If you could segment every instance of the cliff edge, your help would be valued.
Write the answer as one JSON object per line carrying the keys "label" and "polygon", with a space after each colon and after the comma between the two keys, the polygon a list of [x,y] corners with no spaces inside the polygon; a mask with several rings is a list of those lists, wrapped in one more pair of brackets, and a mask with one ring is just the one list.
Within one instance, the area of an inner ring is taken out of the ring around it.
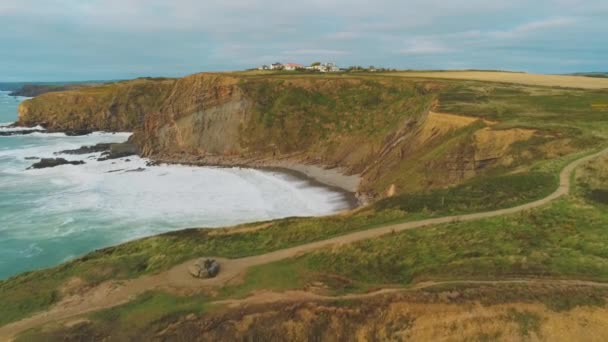
{"label": "cliff edge", "polygon": [[[473,119],[460,120],[432,113],[442,84],[434,81],[419,81],[390,78],[350,76],[278,75],[252,76],[224,73],[201,73],[178,79],[139,79],[72,91],[45,94],[22,103],[19,109],[19,125],[30,126],[40,124],[54,131],[79,129],[134,132],[131,141],[137,145],[141,155],[162,161],[203,165],[278,166],[305,165],[336,169],[346,175],[357,175],[361,178],[357,191],[365,196],[375,198],[454,184],[472,177],[489,164],[496,164],[514,141],[502,140],[481,120]],[[480,155],[488,155],[475,133],[485,128],[484,145],[498,140],[500,154],[480,160]]]}

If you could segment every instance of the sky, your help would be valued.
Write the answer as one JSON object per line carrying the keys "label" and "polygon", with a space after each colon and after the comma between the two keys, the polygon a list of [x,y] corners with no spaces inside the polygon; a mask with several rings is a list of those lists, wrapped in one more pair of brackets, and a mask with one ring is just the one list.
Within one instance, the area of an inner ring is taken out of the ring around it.
{"label": "sky", "polygon": [[202,71],[239,70],[279,61],[307,64],[317,61],[337,62],[340,66],[369,65],[403,69],[495,69],[547,73],[566,73],[584,71],[608,71],[608,0],[302,0],[298,1],[268,0],[0,0],[0,82],[25,81],[60,81],[121,79],[145,76],[181,76]]}

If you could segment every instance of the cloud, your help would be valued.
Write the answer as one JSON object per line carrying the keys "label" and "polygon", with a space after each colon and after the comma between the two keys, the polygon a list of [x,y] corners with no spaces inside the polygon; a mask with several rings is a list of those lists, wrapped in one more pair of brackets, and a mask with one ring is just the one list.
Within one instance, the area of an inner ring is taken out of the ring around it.
{"label": "cloud", "polygon": [[515,27],[509,30],[503,31],[498,31],[490,32],[490,35],[496,38],[506,38],[511,39],[522,38],[543,31],[565,28],[575,25],[578,21],[574,18],[559,17],[561,18],[552,18],[529,22]]}
{"label": "cloud", "polygon": [[361,33],[350,31],[339,31],[341,32],[336,32],[330,33],[325,36],[326,39],[333,40],[353,40],[361,37]]}
{"label": "cloud", "polygon": [[608,14],[608,3],[604,0],[452,0],[304,0],[297,2],[286,2],[282,0],[172,0],[34,0],[0,1],[0,21],[3,25],[0,35],[0,75],[15,79],[43,76],[56,79],[78,74],[83,78],[118,78],[158,70],[158,74],[176,75],[204,70],[238,69],[285,59],[303,64],[322,59],[333,60],[342,65],[378,65],[394,67],[444,68],[454,65],[501,68],[515,67],[538,71],[561,71],[564,65],[553,61],[560,59],[581,61],[577,68],[593,69],[603,67],[600,56],[605,55],[605,34],[608,30],[608,24],[602,14]]}
{"label": "cloud", "polygon": [[287,51],[283,53],[284,55],[303,56],[332,56],[343,55],[348,54],[348,52],[340,50],[318,49],[299,49],[297,50]]}
{"label": "cloud", "polygon": [[438,42],[416,38],[414,38],[407,43],[405,48],[399,50],[398,53],[404,55],[428,55],[443,54],[447,53],[451,51],[451,49],[444,45]]}

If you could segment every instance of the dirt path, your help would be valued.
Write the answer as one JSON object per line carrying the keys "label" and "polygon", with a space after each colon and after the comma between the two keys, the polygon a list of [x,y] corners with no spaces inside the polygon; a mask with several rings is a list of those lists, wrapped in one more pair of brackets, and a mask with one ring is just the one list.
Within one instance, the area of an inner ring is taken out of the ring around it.
{"label": "dirt path", "polygon": [[418,283],[410,287],[390,288],[381,289],[373,292],[332,296],[321,295],[306,291],[286,291],[282,292],[268,291],[258,291],[250,296],[240,299],[231,299],[212,302],[213,304],[224,305],[233,308],[245,305],[249,305],[266,304],[278,302],[297,302],[310,300],[321,301],[343,300],[356,299],[362,299],[389,294],[420,290],[443,285],[506,285],[510,284],[543,285],[579,286],[588,287],[608,288],[608,283],[604,283],[588,281],[576,280],[540,279],[512,279],[508,280],[498,280],[494,281],[472,280],[432,281]]}
{"label": "dirt path", "polygon": [[[378,237],[391,233],[458,221],[469,221],[511,214],[542,206],[568,193],[570,189],[570,180],[574,170],[580,165],[601,155],[608,154],[608,148],[601,151],[573,161],[561,171],[558,189],[547,197],[530,203],[511,208],[479,213],[444,217],[384,226],[379,228],[356,232],[325,240],[310,243],[265,254],[237,259],[226,259],[216,258],[222,264],[222,270],[217,278],[202,280],[191,277],[187,269],[193,261],[188,261],[160,274],[143,276],[136,279],[124,281],[111,281],[103,283],[84,294],[66,298],[47,311],[36,314],[28,318],[0,327],[0,341],[7,341],[20,332],[51,322],[59,321],[126,303],[148,290],[162,289],[177,292],[185,292],[221,286],[241,276],[249,267],[274,262],[333,245],[341,245]],[[417,284],[412,288],[417,289],[438,285],[463,282],[454,281],[438,283],[433,282]],[[509,282],[530,282],[535,280],[513,280],[509,281],[468,281],[464,283],[484,283],[495,284]],[[608,284],[576,281],[568,281],[573,284],[593,286],[608,286]],[[564,282],[560,280],[553,280],[554,284]],[[297,298],[302,296],[292,296]]]}

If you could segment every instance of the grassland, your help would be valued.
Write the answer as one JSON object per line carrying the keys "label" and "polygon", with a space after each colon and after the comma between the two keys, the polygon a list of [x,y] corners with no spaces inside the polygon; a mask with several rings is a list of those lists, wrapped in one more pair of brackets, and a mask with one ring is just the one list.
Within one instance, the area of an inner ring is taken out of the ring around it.
{"label": "grassland", "polygon": [[[59,289],[64,282],[73,277],[80,278],[89,284],[96,284],[111,279],[128,279],[149,273],[160,272],[189,259],[202,255],[233,258],[255,255],[340,235],[350,232],[367,229],[387,224],[459,213],[468,213],[514,206],[543,197],[555,188],[555,178],[547,174],[538,173],[530,176],[520,174],[500,176],[499,181],[493,178],[479,179],[454,188],[421,193],[410,196],[405,195],[382,201],[371,207],[361,209],[352,213],[322,218],[294,218],[241,226],[244,232],[210,229],[192,229],[165,234],[112,247],[91,253],[84,257],[51,269],[28,273],[0,282],[0,301],[8,304],[10,308],[0,319],[0,325],[23,317],[33,312],[46,308],[63,297]],[[487,194],[490,190],[498,195],[480,198],[478,194]],[[451,198],[461,199],[456,206]],[[528,187],[530,181],[536,182],[533,187]]]}
{"label": "grassland", "polygon": [[[608,281],[608,233],[604,230],[608,223],[608,206],[586,196],[591,188],[605,186],[604,167],[608,158],[587,164],[578,175],[575,195],[560,200],[546,207],[519,214],[470,222],[457,222],[425,229],[408,231],[376,239],[319,251],[283,261],[251,268],[241,284],[226,287],[214,295],[203,297],[181,297],[158,293],[149,293],[128,304],[88,316],[94,322],[88,326],[89,332],[130,331],[121,328],[134,325],[136,331],[148,331],[152,326],[157,328],[193,314],[197,317],[214,314],[209,310],[212,302],[227,298],[243,298],[261,290],[283,291],[304,289],[314,284],[323,284],[323,293],[334,295],[368,291],[375,288],[404,287],[425,281],[463,280],[492,280],[529,278]],[[413,302],[431,302],[448,294],[459,293],[457,302],[480,301],[488,307],[504,303],[539,303],[554,312],[568,311],[581,306],[604,307],[606,295],[602,290],[584,289],[560,289],[556,286],[540,289],[510,285],[502,290],[475,285],[445,285],[423,291],[423,297]],[[519,310],[510,306],[503,315],[516,324],[518,334],[522,337],[539,334],[545,323],[539,311]],[[39,330],[22,336],[30,338],[44,336]],[[599,179],[602,185],[589,185],[595,182]]]}
{"label": "grassland", "polygon": [[425,78],[453,79],[460,80],[473,80],[489,82],[506,83],[536,86],[559,87],[570,88],[593,89],[608,89],[608,80],[597,78],[581,76],[561,75],[545,75],[514,72],[490,71],[427,71],[423,72],[409,71],[397,72],[387,74],[402,77]]}
{"label": "grassland", "polygon": [[[580,198],[568,198],[542,209],[524,214],[480,221],[471,224],[457,223],[409,232],[326,250],[271,264],[254,267],[248,272],[241,285],[226,287],[218,295],[207,297],[183,297],[158,293],[147,294],[128,304],[91,315],[88,334],[113,332],[114,337],[157,330],[189,315],[197,317],[214,316],[213,311],[208,311],[212,302],[226,298],[243,298],[261,290],[285,291],[308,288],[312,284],[323,284],[324,293],[334,295],[368,291],[375,288],[399,287],[430,280],[479,279],[496,280],[517,278],[588,279],[605,281],[608,276],[608,256],[605,252],[608,238],[604,228],[608,222],[608,213],[604,208]],[[447,285],[423,292],[422,303],[458,293],[457,302],[462,304],[480,302],[487,307],[503,303],[539,303],[551,311],[566,312],[578,307],[605,307],[606,291],[585,288],[561,289],[555,285],[539,290],[525,286],[499,287],[489,291],[472,285],[459,286]],[[519,334],[524,337],[538,331],[546,323],[540,319],[546,314],[518,309],[508,308],[506,316],[517,325]],[[23,335],[23,339],[45,336],[40,330]],[[488,307],[484,312],[494,310]]]}
{"label": "grassland", "polygon": [[[112,279],[126,279],[164,270],[191,258],[204,255],[233,258],[259,254],[387,224],[438,216],[485,211],[519,205],[545,196],[555,189],[558,172],[568,160],[604,144],[608,135],[605,110],[592,105],[608,98],[605,90],[578,90],[496,84],[474,81],[438,81],[438,108],[444,112],[466,115],[494,122],[493,130],[507,130],[515,128],[532,129],[538,132],[534,138],[515,143],[507,150],[512,163],[481,170],[471,179],[449,187],[422,189],[382,200],[354,212],[323,218],[294,218],[217,230],[194,229],[157,236],[101,250],[54,268],[28,273],[0,282],[0,301],[8,307],[0,318],[0,325],[16,320],[48,307],[66,295],[61,289],[67,280],[77,276],[89,285]],[[243,284],[225,288],[213,298],[198,298],[192,306],[187,299],[172,298],[165,294],[151,294],[129,304],[90,317],[103,329],[119,329],[149,310],[152,314],[143,318],[144,325],[193,312],[201,314],[211,300],[245,296],[259,289],[301,289],[312,283],[323,282],[330,294],[359,292],[378,287],[401,287],[428,280],[473,279],[507,279],[517,277],[572,278],[608,281],[608,235],[604,229],[608,224],[606,178],[602,164],[592,164],[584,168],[574,196],[560,200],[546,207],[520,214],[465,223],[455,223],[406,232],[332,249],[327,249],[275,263],[251,268]],[[275,92],[261,87],[250,91],[270,91],[278,97],[259,110],[270,116],[261,118],[273,125],[285,108],[296,108],[298,101],[310,101],[314,106],[332,102],[311,92]],[[453,133],[444,140],[423,148],[424,153],[411,160],[438,160],[451,154],[455,145],[466,146],[475,132],[488,126],[480,121],[476,125]],[[534,318],[514,313],[512,319],[522,321],[522,333],[536,330]],[[406,166],[418,167],[409,161],[399,165],[399,170],[407,170]],[[374,101],[373,94],[359,101]]]}
{"label": "grassland", "polygon": [[[415,83],[382,79],[348,78],[318,78],[310,77],[284,78],[279,75],[271,78],[247,77],[241,80],[240,87],[249,99],[255,99],[253,120],[262,124],[249,124],[241,133],[241,139],[255,151],[264,151],[269,148],[278,153],[306,152],[311,151],[316,157],[325,158],[336,164],[338,158],[348,157],[360,163],[369,163],[368,149],[381,146],[387,135],[396,131],[396,126],[407,120],[417,120],[426,113],[434,96],[423,92]],[[344,139],[351,143],[357,143],[361,151],[358,156],[357,151],[340,152],[344,149]],[[356,168],[361,165],[352,165]]]}

